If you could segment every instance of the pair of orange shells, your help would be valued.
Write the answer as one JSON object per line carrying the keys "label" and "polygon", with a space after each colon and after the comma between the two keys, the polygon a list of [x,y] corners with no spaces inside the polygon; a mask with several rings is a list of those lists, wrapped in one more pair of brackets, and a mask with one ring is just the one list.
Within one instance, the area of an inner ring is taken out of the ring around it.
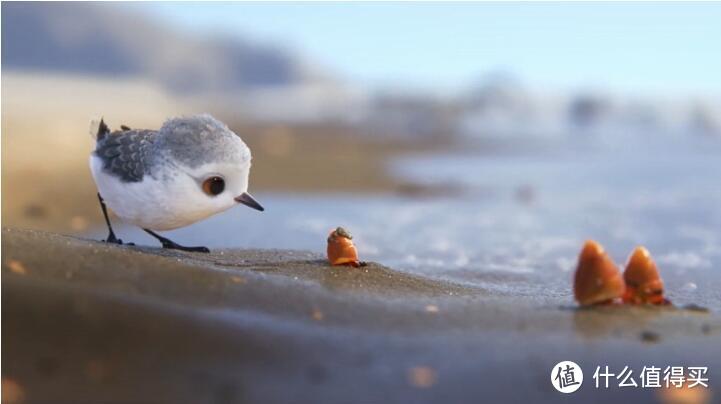
{"label": "pair of orange shells", "polygon": [[574,294],[577,301],[582,305],[589,305],[611,303],[620,299],[625,303],[634,304],[666,304],[670,303],[663,297],[664,286],[656,265],[647,249],[643,247],[637,247],[630,256],[622,276],[618,268],[606,253],[601,245],[589,239],[585,244],[579,258],[574,281]]}
{"label": "pair of orange shells", "polygon": [[364,264],[358,259],[358,252],[352,241],[352,237],[348,231],[341,227],[339,227],[330,232],[327,241],[327,254],[328,260],[331,265],[347,265],[355,267],[359,267]]}

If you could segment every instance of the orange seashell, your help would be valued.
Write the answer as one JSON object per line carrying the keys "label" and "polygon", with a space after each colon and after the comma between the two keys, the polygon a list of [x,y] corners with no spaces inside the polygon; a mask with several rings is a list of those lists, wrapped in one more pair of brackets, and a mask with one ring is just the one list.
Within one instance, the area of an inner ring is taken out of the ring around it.
{"label": "orange seashell", "polygon": [[633,252],[629,258],[623,275],[626,285],[626,290],[623,297],[624,302],[634,304],[666,304],[670,303],[663,297],[664,285],[656,265],[647,249],[639,245]]}
{"label": "orange seashell", "polygon": [[331,265],[350,265],[356,267],[361,266],[362,263],[358,260],[358,255],[357,250],[352,241],[352,237],[348,231],[341,227],[339,227],[332,231],[331,231],[328,237],[327,252],[328,260]]}
{"label": "orange seashell", "polygon": [[616,299],[621,298],[625,289],[624,281],[618,268],[608,256],[601,245],[592,240],[588,240],[581,251],[574,279],[574,294],[575,298],[582,306],[607,303],[612,302]]}

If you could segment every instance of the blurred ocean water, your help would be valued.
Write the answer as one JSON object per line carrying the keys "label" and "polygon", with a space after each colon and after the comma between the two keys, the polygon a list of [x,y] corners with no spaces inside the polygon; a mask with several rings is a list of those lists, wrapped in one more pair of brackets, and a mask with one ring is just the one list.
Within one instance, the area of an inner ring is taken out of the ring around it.
{"label": "blurred ocean water", "polygon": [[[391,169],[400,177],[429,185],[453,183],[464,191],[439,197],[376,196],[345,194],[256,194],[267,210],[263,214],[239,207],[190,227],[167,233],[168,237],[182,243],[217,247],[309,249],[323,254],[327,232],[336,226],[345,226],[354,234],[362,259],[378,261],[398,269],[480,286],[499,295],[523,295],[552,304],[572,303],[571,284],[576,257],[584,240],[592,238],[602,243],[617,263],[622,264],[636,245],[647,246],[660,267],[670,298],[679,304],[694,303],[721,309],[721,144],[699,138],[695,141],[648,146],[640,142],[613,148],[568,146],[545,155],[479,156],[471,153],[428,156],[395,161]],[[152,245],[156,242],[136,229],[120,228],[121,238]]]}

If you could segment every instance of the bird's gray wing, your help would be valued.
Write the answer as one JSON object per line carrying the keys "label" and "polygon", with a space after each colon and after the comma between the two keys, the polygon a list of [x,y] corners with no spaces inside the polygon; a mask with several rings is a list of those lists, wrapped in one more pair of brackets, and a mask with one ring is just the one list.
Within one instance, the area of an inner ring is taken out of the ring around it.
{"label": "bird's gray wing", "polygon": [[140,182],[145,175],[149,173],[152,162],[152,148],[158,132],[150,130],[128,130],[126,131],[117,131],[109,134],[98,140],[95,151],[95,155],[101,159],[103,163],[103,169],[113,175],[125,182]]}

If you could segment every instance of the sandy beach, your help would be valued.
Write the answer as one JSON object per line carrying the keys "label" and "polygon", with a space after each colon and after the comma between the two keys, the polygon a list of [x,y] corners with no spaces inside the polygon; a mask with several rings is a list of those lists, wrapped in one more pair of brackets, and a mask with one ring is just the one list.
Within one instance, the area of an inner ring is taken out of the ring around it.
{"label": "sandy beach", "polygon": [[[3,2],[0,140],[2,353],[1,404],[151,404],[310,403],[317,404],[596,403],[721,404],[721,103],[720,58],[711,38],[721,36],[721,4],[571,4],[565,3],[367,2],[295,4],[280,2],[179,3],[162,2]],[[111,245],[100,240],[115,237],[125,243]]]}
{"label": "sandy beach", "polygon": [[[399,272],[375,263],[360,269],[327,266],[322,256],[304,251],[223,249],[207,255],[167,251],[152,247],[111,246],[96,241],[6,227],[2,233],[2,268],[4,377],[16,381],[28,402],[163,402],[174,403],[295,402],[516,402],[533,398],[533,402],[556,402],[568,399],[605,403],[621,395],[643,402],[659,402],[659,389],[595,389],[591,375],[596,366],[639,369],[649,365],[721,366],[721,318],[717,313],[696,309],[610,307],[580,310],[570,300],[567,306],[550,305],[542,299],[499,296],[489,291]],[[560,360],[573,360],[585,369],[586,385],[571,397],[562,397],[549,383],[550,370]],[[720,391],[719,381],[711,374],[711,392]]]}

